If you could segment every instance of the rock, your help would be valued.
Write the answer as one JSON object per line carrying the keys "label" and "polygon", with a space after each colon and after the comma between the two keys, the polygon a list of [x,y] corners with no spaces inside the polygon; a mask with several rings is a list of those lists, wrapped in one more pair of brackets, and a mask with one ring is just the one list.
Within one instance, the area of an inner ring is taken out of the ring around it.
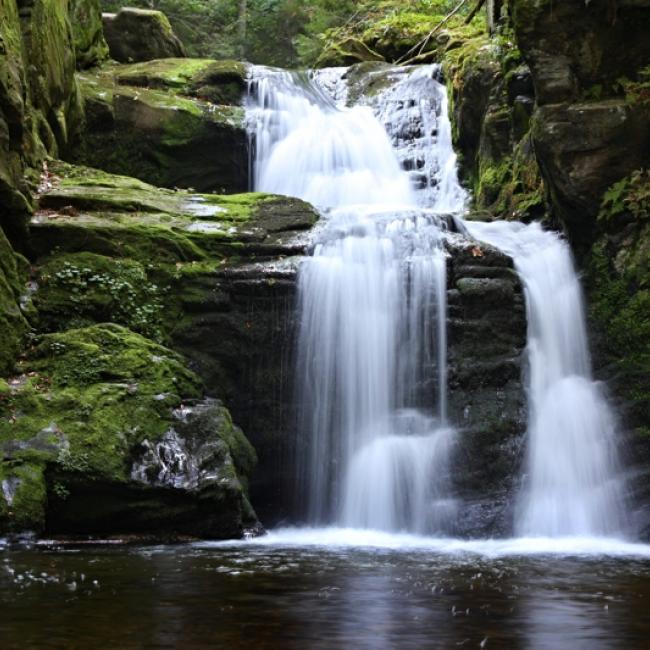
{"label": "rock", "polygon": [[240,192],[248,190],[248,138],[244,124],[244,110],[241,105],[245,86],[246,66],[235,62],[218,62],[207,60],[171,59],[109,69],[93,75],[85,74],[80,77],[87,112],[86,129],[80,143],[68,157],[73,162],[99,167],[113,173],[126,174],[160,186],[192,188],[202,192]]}
{"label": "rock", "polygon": [[41,209],[31,222],[33,253],[38,262],[38,290],[34,297],[39,310],[39,327],[49,332],[111,320],[149,336],[166,341],[189,358],[192,367],[202,376],[211,393],[220,396],[236,416],[261,458],[252,491],[257,508],[272,521],[286,510],[285,480],[290,483],[290,471],[277,473],[277,460],[290,441],[291,375],[285,367],[292,349],[291,331],[296,270],[295,256],[303,254],[308,243],[307,234],[318,218],[312,207],[296,199],[255,194],[236,196],[201,195],[158,189],[136,180],[59,163],[50,165],[53,173],[62,180],[49,192],[40,197]]}
{"label": "rock", "polygon": [[85,252],[131,259],[146,265],[157,264],[181,264],[196,262],[212,263],[214,269],[223,258],[248,256],[261,260],[302,251],[306,243],[300,241],[300,233],[313,225],[318,217],[313,208],[301,200],[255,193],[239,195],[203,195],[157,188],[131,178],[112,175],[97,170],[58,163],[50,167],[61,178],[57,186],[39,197],[40,208],[30,223],[32,252],[40,258],[57,250],[63,253]]}
{"label": "rock", "polygon": [[0,341],[0,373],[4,374],[12,370],[16,358],[22,347],[23,339],[29,328],[28,323],[22,311],[20,303],[26,275],[18,264],[18,259],[4,233],[0,227],[0,331],[2,331],[2,337]]}
{"label": "rock", "polygon": [[538,108],[534,113],[532,123],[533,144],[556,214],[564,224],[578,252],[584,253],[595,238],[595,220],[604,191],[615,181],[650,163],[649,104],[643,101],[643,93],[628,92],[650,61],[650,49],[645,26],[650,16],[650,5],[645,2],[616,2],[615,14],[611,11],[614,5],[606,0],[594,0],[588,3],[572,0],[557,5],[550,0],[517,0],[511,3],[510,11],[518,45],[531,69]]}
{"label": "rock", "polygon": [[581,0],[567,0],[559,4],[551,0],[516,0],[509,6],[518,44],[532,72],[538,104],[541,105],[579,100],[583,91],[599,84],[604,90],[612,87],[620,77],[634,78],[638,69],[646,65],[650,59],[650,45],[646,36],[649,5],[646,1],[630,3],[617,2],[618,9],[614,19],[608,0],[591,0],[588,4]]}
{"label": "rock", "polygon": [[[191,402],[201,395],[201,381],[185,367],[177,354],[117,325],[105,324],[45,336],[19,368],[26,380],[17,386],[1,409],[15,413],[14,418],[0,417],[0,478],[12,487],[0,505],[0,529],[13,531],[27,529],[57,534],[143,533],[173,535],[197,535],[221,538],[242,536],[245,525],[257,523],[246,496],[247,478],[255,463],[254,452],[221,404],[215,401]],[[197,469],[196,481],[162,480],[153,452],[147,456],[147,450],[164,450],[171,436],[188,464]]]}
{"label": "rock", "polygon": [[516,497],[527,417],[526,395],[522,381],[525,360],[526,330],[525,310],[521,284],[513,268],[511,259],[487,245],[463,245],[452,252],[449,271],[448,310],[448,348],[449,420],[460,431],[452,465],[463,469],[454,473],[454,491],[465,503],[466,513],[457,533],[475,536],[511,535],[512,516],[511,507]]}
{"label": "rock", "polygon": [[104,61],[108,56],[108,46],[104,38],[100,0],[70,0],[70,13],[73,32],[77,69],[83,69],[97,65]]}
{"label": "rock", "polygon": [[558,215],[566,225],[575,244],[582,249],[593,241],[595,220],[605,190],[615,181],[650,162],[650,106],[632,105],[623,99],[609,99],[600,101],[540,106],[534,115],[532,132],[536,154],[548,183]]}
{"label": "rock", "polygon": [[173,57],[182,57],[186,55],[183,45],[174,33],[167,17],[160,11],[132,8],[125,7],[119,10],[117,14],[106,13],[102,15],[104,32],[109,49],[111,58],[123,63],[145,61]]}
{"label": "rock", "polygon": [[15,246],[24,247],[26,236],[25,226],[32,208],[30,199],[31,189],[28,181],[40,168],[43,157],[48,153],[54,155],[66,147],[81,120],[81,106],[74,77],[75,59],[72,33],[66,3],[54,3],[42,0],[21,4],[20,17],[16,0],[1,0],[0,5],[0,142],[0,225]]}

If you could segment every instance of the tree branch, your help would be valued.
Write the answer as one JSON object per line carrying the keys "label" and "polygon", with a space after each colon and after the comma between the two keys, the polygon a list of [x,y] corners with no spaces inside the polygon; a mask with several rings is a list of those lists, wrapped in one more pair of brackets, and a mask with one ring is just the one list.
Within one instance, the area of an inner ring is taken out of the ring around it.
{"label": "tree branch", "polygon": [[[421,56],[424,49],[435,33],[441,29],[462,7],[466,4],[467,0],[460,0],[462,1],[439,23],[422,39],[405,54],[396,61],[396,64],[403,65],[407,65]],[[410,59],[406,60],[405,59],[414,53],[418,50],[417,54]]]}
{"label": "tree branch", "polygon": [[465,21],[465,24],[469,24],[475,16],[485,3],[485,0],[478,0],[477,4],[475,6],[467,17]]}

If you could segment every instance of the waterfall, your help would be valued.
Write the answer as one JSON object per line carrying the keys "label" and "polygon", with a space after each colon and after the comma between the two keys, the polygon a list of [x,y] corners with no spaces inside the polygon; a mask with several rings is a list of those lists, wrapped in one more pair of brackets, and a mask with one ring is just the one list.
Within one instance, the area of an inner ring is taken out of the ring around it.
{"label": "waterfall", "polygon": [[[254,189],[304,198],[318,207],[323,217],[314,237],[313,251],[299,270],[296,400],[299,410],[298,440],[299,494],[305,502],[305,519],[310,523],[431,534],[452,533],[458,510],[452,494],[450,475],[451,454],[459,436],[447,419],[447,221],[443,213],[462,213],[467,198],[457,179],[445,87],[436,80],[436,66],[413,68],[381,68],[366,74],[380,76],[381,93],[362,95],[355,106],[348,107],[347,69],[339,68],[304,74],[256,68],[250,82],[248,115],[254,158]],[[467,234],[490,243],[511,256],[525,288],[528,322],[528,389],[529,415],[524,486],[518,501],[515,531],[522,536],[599,536],[621,534],[625,527],[623,487],[618,478],[615,421],[601,387],[591,376],[582,294],[567,242],[536,224],[466,222]]]}
{"label": "waterfall", "polygon": [[544,231],[539,224],[525,225],[513,222],[496,222],[489,224],[466,222],[471,235],[494,245],[512,256],[525,288],[528,321],[529,391],[529,431],[526,485],[520,499],[516,532],[522,535],[555,537],[572,535],[583,536],[620,534],[625,528],[623,489],[619,479],[615,436],[616,428],[615,419],[599,384],[592,379],[582,295],[568,244],[557,234]]}
{"label": "waterfall", "polygon": [[[300,197],[315,204],[324,215],[312,254],[300,267],[298,283],[299,322],[296,381],[299,416],[299,492],[304,496],[307,522],[425,533],[448,532],[455,515],[449,487],[449,458],[456,436],[447,423],[446,390],[446,250],[444,244],[446,221],[437,213],[463,207],[464,193],[444,176],[449,170],[431,153],[433,141],[449,131],[445,88],[435,80],[436,67],[392,71],[399,79],[399,101],[373,99],[348,109],[342,68],[324,71],[308,76],[268,69],[254,70],[247,112],[255,150],[254,189]],[[420,144],[399,153],[397,145],[415,123],[420,131]],[[452,152],[450,134],[446,146]]]}

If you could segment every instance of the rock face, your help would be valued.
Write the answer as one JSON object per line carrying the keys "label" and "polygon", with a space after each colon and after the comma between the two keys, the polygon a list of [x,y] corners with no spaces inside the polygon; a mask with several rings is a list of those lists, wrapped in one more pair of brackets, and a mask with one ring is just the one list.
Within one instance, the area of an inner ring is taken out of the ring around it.
{"label": "rock face", "polygon": [[131,8],[121,8],[117,14],[103,13],[103,29],[110,52],[111,58],[123,63],[139,62],[165,58],[186,56],[183,45],[174,33],[167,17],[162,12],[151,10]]}
{"label": "rock face", "polygon": [[70,0],[70,13],[73,32],[77,69],[83,69],[100,64],[108,57],[108,46],[104,38],[100,0]]}
{"label": "rock face", "polygon": [[245,87],[246,66],[236,62],[184,59],[168,59],[115,68],[80,76],[87,116],[84,134],[79,145],[68,155],[71,161],[98,167],[114,173],[130,175],[160,186],[190,188],[202,192],[242,192],[248,189],[248,140],[244,125],[244,110],[241,105]]}
{"label": "rock face", "polygon": [[33,296],[39,313],[39,329],[49,332],[88,326],[108,319],[150,337],[162,338],[188,358],[191,366],[203,379],[210,393],[221,396],[257,451],[260,461],[250,495],[269,523],[286,512],[286,482],[291,482],[291,468],[284,465],[291,427],[291,369],[293,301],[297,255],[303,254],[306,244],[305,234],[318,218],[313,209],[302,201],[256,194],[237,196],[197,195],[158,189],[135,180],[68,165],[52,165],[54,188],[40,197],[40,209],[31,222],[33,255],[38,260],[38,292]]}
{"label": "rock face", "polygon": [[649,0],[593,0],[587,4],[578,0],[556,3],[546,0],[516,0],[510,3],[510,14],[519,48],[530,67],[537,101],[532,120],[532,141],[554,212],[565,229],[583,266],[595,342],[594,361],[598,375],[607,380],[622,419],[631,470],[631,502],[640,507],[637,524],[647,539],[650,534],[650,523],[648,483],[650,450],[647,413],[650,402],[650,334],[647,323],[650,277],[647,261],[650,238],[647,201],[650,183],[646,170],[650,164],[650,47],[646,27],[650,18]]}
{"label": "rock face", "polygon": [[534,91],[530,72],[513,41],[500,37],[499,44],[482,33],[459,43],[444,56],[443,68],[447,81],[453,125],[454,143],[460,154],[460,171],[464,182],[472,188],[474,209],[498,218],[530,220],[544,217],[547,211],[543,181],[535,155],[530,134],[530,120],[534,104]]}
{"label": "rock face", "polygon": [[66,10],[67,3],[55,3],[42,0],[21,4],[20,16],[16,0],[1,0],[0,13],[3,18],[0,24],[0,160],[0,225],[15,244],[25,237],[24,225],[31,210],[30,199],[30,188],[26,180],[29,171],[38,167],[45,153],[55,155],[67,145],[81,121],[81,106],[74,76],[75,66],[75,51],[70,18]]}
{"label": "rock face", "polygon": [[521,285],[510,258],[486,245],[478,244],[463,245],[453,250],[448,271],[449,419],[460,431],[452,468],[455,493],[464,500],[465,515],[457,532],[464,535],[485,536],[511,534],[513,518],[512,506],[515,500],[523,449],[523,435],[526,429],[527,411],[523,380],[526,337],[526,317]]}
{"label": "rock face", "polygon": [[[27,327],[20,305],[27,266],[23,257],[15,255],[13,248],[25,251],[27,247],[27,222],[32,210],[31,196],[44,155],[55,155],[67,147],[79,127],[82,117],[81,103],[75,78],[75,42],[67,3],[40,1],[18,3],[14,0],[1,0],[0,5],[0,132],[0,288],[0,319],[3,335],[0,345],[0,370],[5,371],[11,367]],[[84,4],[89,13],[97,9],[91,1]],[[79,9],[82,3],[77,1],[74,9]]]}
{"label": "rock face", "polygon": [[604,192],[613,182],[650,163],[650,108],[635,91],[635,82],[643,81],[639,75],[650,60],[650,49],[646,29],[650,15],[650,2],[642,0],[612,2],[597,0],[587,3],[577,0],[555,3],[550,0],[515,0],[509,7],[518,44],[531,69],[538,106],[534,117],[533,142],[557,213],[566,226],[572,239],[579,249],[585,250],[594,239],[595,221]]}

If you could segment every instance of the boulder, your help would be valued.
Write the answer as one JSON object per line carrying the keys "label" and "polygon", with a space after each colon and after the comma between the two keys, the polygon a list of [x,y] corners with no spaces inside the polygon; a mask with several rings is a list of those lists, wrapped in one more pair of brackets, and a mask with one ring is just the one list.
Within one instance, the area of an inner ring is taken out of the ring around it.
{"label": "boulder", "polygon": [[571,234],[575,244],[584,249],[594,238],[596,217],[599,211],[603,194],[611,184],[650,162],[650,107],[629,102],[624,99],[613,98],[599,101],[567,103],[540,106],[534,114],[532,132],[537,156],[551,192],[555,209]]}
{"label": "boulder", "polygon": [[240,192],[248,190],[248,138],[244,124],[245,112],[241,105],[245,87],[246,67],[240,63],[187,59],[168,59],[115,68],[79,76],[87,112],[85,131],[78,146],[68,156],[72,162],[98,167],[117,174],[126,174],[159,186],[190,188],[202,192]]}
{"label": "boulder", "polygon": [[158,11],[126,7],[121,9],[115,14],[106,13],[102,15],[104,33],[109,49],[111,58],[123,63],[137,62],[172,57],[185,57],[185,51],[181,42],[174,33],[168,19],[162,12]]}
{"label": "boulder", "polygon": [[57,534],[105,534],[190,535],[219,538],[242,537],[245,527],[258,525],[246,495],[247,476],[255,464],[255,453],[221,404],[213,400],[196,401],[201,395],[201,380],[183,366],[182,359],[169,350],[116,324],[103,324],[44,336],[20,365],[17,376],[10,379],[2,402],[0,424],[0,531],[32,530]]}

